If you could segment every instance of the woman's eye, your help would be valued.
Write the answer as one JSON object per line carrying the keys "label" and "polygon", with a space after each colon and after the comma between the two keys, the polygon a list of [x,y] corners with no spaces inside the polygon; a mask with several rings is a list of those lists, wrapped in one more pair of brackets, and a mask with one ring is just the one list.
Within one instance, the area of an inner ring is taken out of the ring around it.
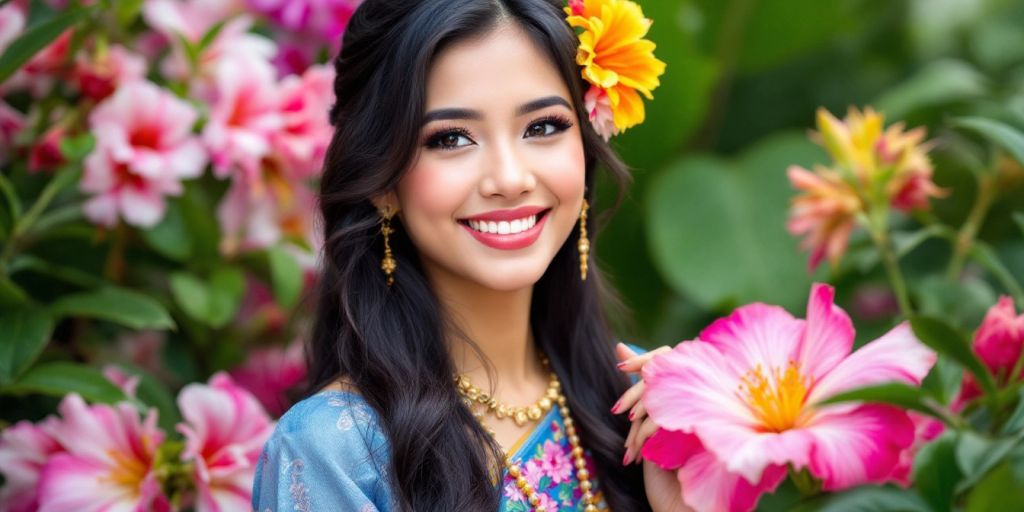
{"label": "woman's eye", "polygon": [[527,128],[525,136],[528,137],[546,137],[565,130],[572,126],[571,123],[566,120],[558,119],[548,119],[535,122]]}
{"label": "woman's eye", "polygon": [[455,149],[472,144],[472,140],[465,134],[457,131],[447,131],[436,135],[430,138],[427,143],[428,147],[448,150]]}

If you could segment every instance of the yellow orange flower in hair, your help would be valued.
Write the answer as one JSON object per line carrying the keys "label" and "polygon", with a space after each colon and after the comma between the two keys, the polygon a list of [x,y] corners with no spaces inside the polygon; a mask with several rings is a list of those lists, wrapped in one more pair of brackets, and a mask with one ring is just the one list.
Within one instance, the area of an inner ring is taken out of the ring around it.
{"label": "yellow orange flower in hair", "polygon": [[576,59],[582,70],[582,76],[592,85],[586,96],[586,105],[590,119],[598,132],[606,139],[642,122],[645,116],[641,94],[648,99],[654,98],[650,92],[660,84],[658,77],[665,72],[665,64],[652,55],[656,45],[645,37],[652,23],[650,19],[645,18],[639,5],[629,0],[571,0],[565,9],[569,25],[583,30],[579,33],[580,44]]}

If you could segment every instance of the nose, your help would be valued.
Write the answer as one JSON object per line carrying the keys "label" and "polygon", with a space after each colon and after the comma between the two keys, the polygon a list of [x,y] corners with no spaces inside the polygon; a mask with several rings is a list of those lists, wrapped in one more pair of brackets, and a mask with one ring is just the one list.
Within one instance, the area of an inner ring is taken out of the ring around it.
{"label": "nose", "polygon": [[529,162],[513,144],[497,144],[493,147],[493,154],[489,159],[492,165],[486,170],[480,185],[481,193],[485,196],[501,196],[507,198],[515,198],[531,192],[536,186],[536,178]]}

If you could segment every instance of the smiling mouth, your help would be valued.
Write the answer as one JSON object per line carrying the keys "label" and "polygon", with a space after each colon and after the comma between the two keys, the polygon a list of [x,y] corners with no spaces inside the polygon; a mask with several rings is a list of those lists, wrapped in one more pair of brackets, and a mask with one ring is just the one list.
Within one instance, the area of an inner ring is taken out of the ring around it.
{"label": "smiling mouth", "polygon": [[512,220],[491,221],[485,220],[459,219],[458,222],[476,232],[480,233],[496,235],[514,235],[528,231],[534,227],[545,216],[550,212],[550,208],[535,214]]}

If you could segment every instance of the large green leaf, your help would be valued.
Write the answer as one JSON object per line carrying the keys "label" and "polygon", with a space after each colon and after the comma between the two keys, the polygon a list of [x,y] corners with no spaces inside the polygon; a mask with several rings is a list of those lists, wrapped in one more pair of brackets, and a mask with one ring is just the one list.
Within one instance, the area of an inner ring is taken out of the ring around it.
{"label": "large green leaf", "polygon": [[794,509],[792,509],[796,512],[934,512],[913,490],[890,487],[870,486],[861,486],[848,491],[831,494],[821,495]]}
{"label": "large green leaf", "polygon": [[12,42],[0,56],[0,83],[4,82],[37,53],[56,39],[66,30],[82,18],[89,10],[82,8],[76,8],[64,11],[45,21],[33,25]]}
{"label": "large green leaf", "polygon": [[285,308],[291,308],[299,297],[303,285],[304,275],[303,271],[295,257],[281,246],[275,246],[268,249],[267,253],[274,295],[278,303]]}
{"label": "large green leaf", "polygon": [[53,318],[44,311],[32,308],[11,308],[0,313],[0,386],[7,384],[18,377],[35,361],[46,345],[54,328]]}
{"label": "large green leaf", "polygon": [[170,279],[170,287],[175,301],[182,310],[191,317],[213,328],[223,327],[234,317],[238,310],[244,290],[244,277],[240,270],[232,267],[221,267],[212,273],[207,281],[187,272],[174,273]]}
{"label": "large green leaf", "polygon": [[182,262],[186,261],[191,257],[193,250],[193,245],[180,201],[174,200],[168,202],[166,214],[159,224],[150,229],[141,230],[141,235],[152,248],[161,254],[173,260]]}
{"label": "large green leaf", "polygon": [[932,507],[936,511],[945,511],[950,510],[956,485],[963,476],[956,463],[955,451],[957,444],[957,435],[952,432],[947,432],[937,439],[923,446],[917,454],[913,462],[912,479],[918,492]]}
{"label": "large green leaf", "polygon": [[697,156],[681,159],[663,172],[650,186],[647,215],[651,252],[658,269],[670,285],[706,308],[759,301],[782,305],[794,311],[804,304],[811,280],[806,268],[806,256],[797,249],[798,241],[785,230],[788,200],[792,193],[786,175],[786,168],[792,164],[808,165],[823,158],[822,152],[801,134],[786,134],[760,143],[737,160],[730,161],[708,156]]}
{"label": "large green leaf", "polygon": [[961,432],[956,448],[956,461],[958,467],[965,477],[958,486],[958,490],[965,490],[980,480],[993,468],[1002,462],[1010,453],[1020,440],[1021,436],[1017,435],[999,438],[988,438],[973,432]]}
{"label": "large green leaf", "polygon": [[886,91],[874,104],[880,111],[885,113],[887,118],[894,120],[901,119],[921,108],[983,96],[988,91],[985,77],[970,65],[960,60],[937,60],[928,64],[904,82]]}
{"label": "large green leaf", "polygon": [[953,126],[963,128],[974,132],[999,145],[1019,162],[1024,165],[1024,133],[1011,126],[996,120],[980,117],[962,117],[956,119],[952,122]]}
{"label": "large green leaf", "polygon": [[966,501],[965,512],[980,512],[1024,510],[1024,475],[1017,472],[1012,464],[1005,462],[996,467],[969,491]]}
{"label": "large green leaf", "polygon": [[94,402],[113,403],[126,399],[124,392],[104,377],[100,371],[94,368],[75,363],[59,361],[42,364],[35,366],[16,381],[6,386],[0,387],[0,392],[8,394],[17,394],[38,393],[60,397],[72,392],[77,393],[87,400]]}
{"label": "large green leaf", "polygon": [[62,297],[50,305],[49,310],[55,317],[66,316],[76,316],[96,318],[114,322],[133,329],[175,329],[175,323],[161,303],[147,295],[134,291],[110,286],[91,291],[79,293]]}
{"label": "large green leaf", "polygon": [[980,383],[987,393],[994,393],[996,388],[993,377],[977,356],[972,351],[966,339],[955,329],[940,319],[923,316],[916,316],[909,319],[914,333],[920,341],[940,354],[944,354],[957,362],[977,377]]}

